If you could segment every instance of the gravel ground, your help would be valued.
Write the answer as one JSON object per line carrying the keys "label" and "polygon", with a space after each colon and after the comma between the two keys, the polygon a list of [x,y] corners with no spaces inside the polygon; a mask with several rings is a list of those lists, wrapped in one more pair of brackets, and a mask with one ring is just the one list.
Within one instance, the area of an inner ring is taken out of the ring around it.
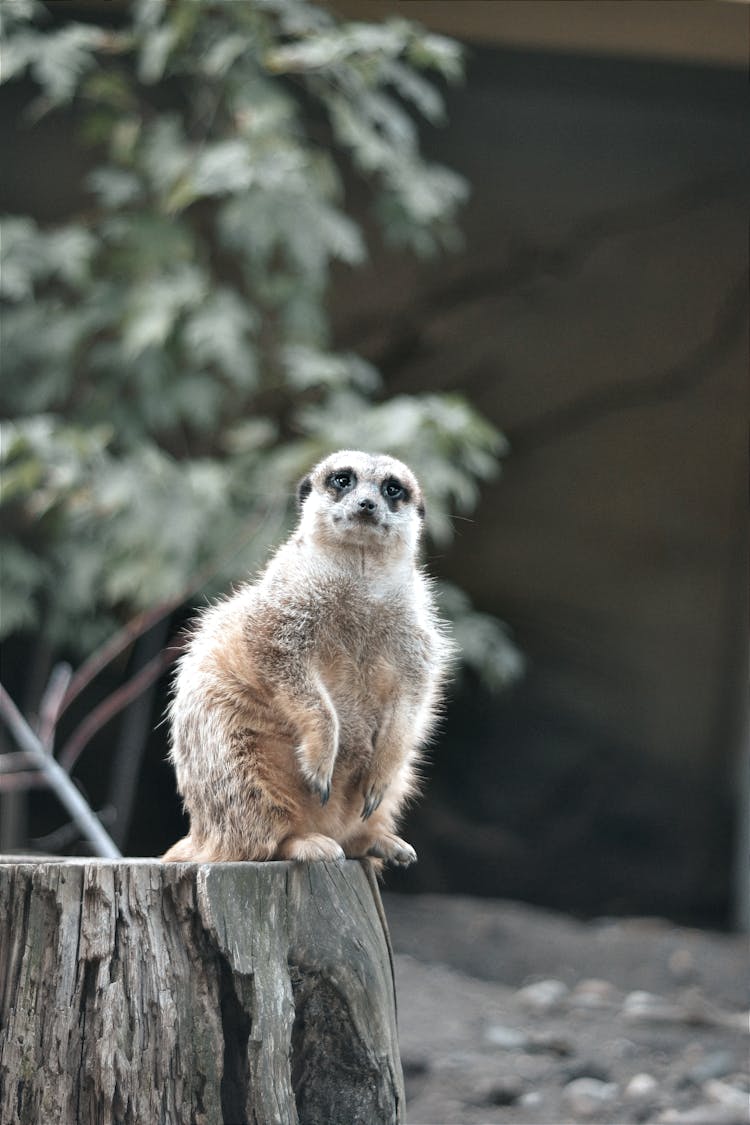
{"label": "gravel ground", "polygon": [[467,898],[384,895],[394,945],[402,1058],[406,1085],[408,1125],[558,1125],[579,1122],[619,1125],[641,1122],[677,1125],[748,1125],[750,1118],[748,1059],[748,946],[746,938],[681,928],[653,919],[579,921],[520,904]]}

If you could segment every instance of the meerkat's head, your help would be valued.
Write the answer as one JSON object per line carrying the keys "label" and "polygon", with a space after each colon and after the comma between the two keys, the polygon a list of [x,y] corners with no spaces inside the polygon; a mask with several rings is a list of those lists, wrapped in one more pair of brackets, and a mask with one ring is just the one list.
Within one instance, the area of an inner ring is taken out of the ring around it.
{"label": "meerkat's head", "polygon": [[319,463],[298,485],[298,499],[301,511],[299,531],[321,546],[337,549],[352,547],[367,550],[375,554],[414,556],[425,515],[424,503],[420,487],[413,473],[405,464],[387,455],[347,450],[332,454]]}

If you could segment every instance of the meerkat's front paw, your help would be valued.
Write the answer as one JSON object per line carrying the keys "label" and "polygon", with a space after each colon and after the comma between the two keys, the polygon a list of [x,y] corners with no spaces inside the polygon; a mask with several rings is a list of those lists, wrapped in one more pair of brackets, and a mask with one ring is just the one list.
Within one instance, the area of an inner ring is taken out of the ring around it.
{"label": "meerkat's front paw", "polygon": [[309,789],[319,797],[322,805],[326,804],[330,798],[334,761],[323,760],[316,763],[312,763],[303,745],[298,752],[298,757],[303,777]]}
{"label": "meerkat's front paw", "polygon": [[367,854],[385,861],[396,866],[406,867],[417,861],[417,855],[415,849],[409,844],[398,836],[389,833],[379,837],[368,848]]}
{"label": "meerkat's front paw", "polygon": [[325,806],[330,797],[332,778],[332,774],[316,774],[306,776],[307,783],[312,792],[319,796],[321,805]]}

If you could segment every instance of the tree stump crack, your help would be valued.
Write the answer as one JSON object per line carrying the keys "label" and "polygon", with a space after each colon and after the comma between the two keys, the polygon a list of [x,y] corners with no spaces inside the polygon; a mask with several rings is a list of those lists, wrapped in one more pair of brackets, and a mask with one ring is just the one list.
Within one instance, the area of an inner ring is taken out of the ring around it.
{"label": "tree stump crack", "polygon": [[220,1087],[221,1106],[225,1125],[248,1125],[246,1113],[250,1080],[248,1061],[248,1050],[253,1021],[252,1010],[248,1011],[244,1001],[245,983],[252,989],[253,977],[234,973],[228,959],[220,952],[217,957],[219,973],[221,1028],[223,1040],[223,1068]]}

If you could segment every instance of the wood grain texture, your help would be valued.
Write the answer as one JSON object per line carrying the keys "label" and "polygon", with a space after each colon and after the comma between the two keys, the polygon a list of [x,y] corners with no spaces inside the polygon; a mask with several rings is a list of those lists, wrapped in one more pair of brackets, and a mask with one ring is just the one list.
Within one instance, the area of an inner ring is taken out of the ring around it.
{"label": "wood grain texture", "polygon": [[333,1125],[389,1125],[403,1121],[403,1086],[397,1041],[391,951],[377,885],[368,864],[164,864],[154,861],[12,861],[0,862],[0,1120],[8,1125],[104,1125],[111,1122],[126,1125]]}

